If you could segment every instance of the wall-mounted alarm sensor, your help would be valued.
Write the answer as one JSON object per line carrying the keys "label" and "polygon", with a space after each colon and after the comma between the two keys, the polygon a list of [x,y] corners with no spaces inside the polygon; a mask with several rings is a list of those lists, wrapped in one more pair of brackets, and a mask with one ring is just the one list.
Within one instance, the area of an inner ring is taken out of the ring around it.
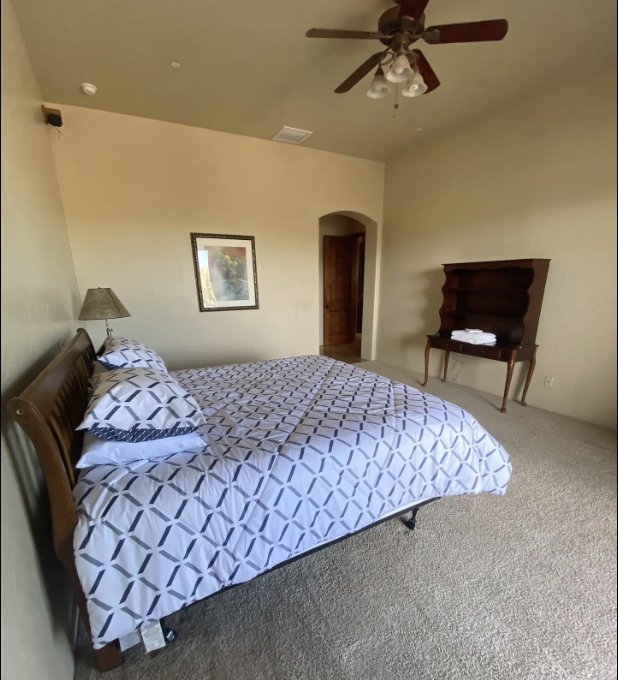
{"label": "wall-mounted alarm sensor", "polygon": [[62,116],[60,110],[54,109],[49,108],[43,105],[42,110],[45,123],[50,125],[56,128],[61,128],[63,124]]}
{"label": "wall-mounted alarm sensor", "polygon": [[81,86],[83,93],[89,96],[93,96],[97,94],[98,88],[94,85],[90,83],[82,83]]}

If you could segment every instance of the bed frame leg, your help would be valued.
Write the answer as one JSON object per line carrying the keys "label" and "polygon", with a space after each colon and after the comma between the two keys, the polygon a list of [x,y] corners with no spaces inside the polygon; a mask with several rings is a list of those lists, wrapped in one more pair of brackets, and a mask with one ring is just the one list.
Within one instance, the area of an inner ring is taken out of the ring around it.
{"label": "bed frame leg", "polygon": [[117,641],[111,643],[100,649],[94,651],[101,671],[104,672],[109,671],[119,666],[123,663],[123,656]]}
{"label": "bed frame leg", "polygon": [[[74,555],[68,551],[64,553],[58,552],[59,558],[62,554],[61,560],[66,569],[74,589],[78,606],[84,623],[91,638],[91,628],[86,598],[77,573]],[[120,646],[119,639],[98,650],[94,650],[98,665],[102,672],[106,672],[121,665],[124,660]]]}
{"label": "bed frame leg", "polygon": [[177,633],[173,630],[167,626],[166,622],[162,618],[161,623],[162,630],[164,637],[168,643],[174,642],[177,638]]}
{"label": "bed frame leg", "polygon": [[411,531],[416,531],[418,524],[418,515],[420,508],[414,508],[409,516],[404,516],[402,519],[403,524]]}

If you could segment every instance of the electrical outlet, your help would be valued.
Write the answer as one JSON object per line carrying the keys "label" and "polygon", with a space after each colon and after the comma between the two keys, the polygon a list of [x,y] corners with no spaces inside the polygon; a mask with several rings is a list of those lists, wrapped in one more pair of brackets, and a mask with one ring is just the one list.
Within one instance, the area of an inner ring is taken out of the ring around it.
{"label": "electrical outlet", "polygon": [[545,381],[545,387],[549,388],[553,388],[554,384],[554,378],[549,376],[546,376]]}

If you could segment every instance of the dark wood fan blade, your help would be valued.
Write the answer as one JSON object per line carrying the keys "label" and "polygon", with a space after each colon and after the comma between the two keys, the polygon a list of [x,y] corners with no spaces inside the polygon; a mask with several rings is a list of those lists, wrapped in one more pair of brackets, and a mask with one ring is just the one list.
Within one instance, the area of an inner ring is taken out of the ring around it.
{"label": "dark wood fan blade", "polygon": [[409,17],[420,20],[424,14],[430,0],[402,0],[400,4],[400,11],[398,17],[399,21],[405,17]]}
{"label": "dark wood fan blade", "polygon": [[311,38],[334,39],[353,39],[358,40],[389,39],[389,36],[384,36],[376,32],[354,31],[331,29],[312,29],[307,32],[306,37]]}
{"label": "dark wood fan blade", "polygon": [[508,33],[509,25],[507,20],[492,20],[487,21],[435,26],[427,28],[424,40],[430,44],[444,44],[500,41],[504,39]]}
{"label": "dark wood fan blade", "polygon": [[412,51],[414,56],[410,55],[410,60],[412,67],[416,66],[428,86],[428,90],[426,94],[428,94],[440,87],[441,83],[438,77],[422,51],[417,49]]}
{"label": "dark wood fan blade", "polygon": [[334,91],[338,94],[347,93],[368,74],[381,63],[384,56],[389,50],[385,50],[375,54],[371,57],[361,66],[343,83]]}

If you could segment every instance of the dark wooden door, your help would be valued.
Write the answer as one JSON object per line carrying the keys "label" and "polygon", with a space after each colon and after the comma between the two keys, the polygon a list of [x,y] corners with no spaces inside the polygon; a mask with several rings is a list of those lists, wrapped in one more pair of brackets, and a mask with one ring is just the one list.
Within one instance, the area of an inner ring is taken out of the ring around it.
{"label": "dark wooden door", "polygon": [[356,336],[357,273],[358,239],[353,237],[324,236],[324,342],[326,346],[349,344],[355,342]]}

